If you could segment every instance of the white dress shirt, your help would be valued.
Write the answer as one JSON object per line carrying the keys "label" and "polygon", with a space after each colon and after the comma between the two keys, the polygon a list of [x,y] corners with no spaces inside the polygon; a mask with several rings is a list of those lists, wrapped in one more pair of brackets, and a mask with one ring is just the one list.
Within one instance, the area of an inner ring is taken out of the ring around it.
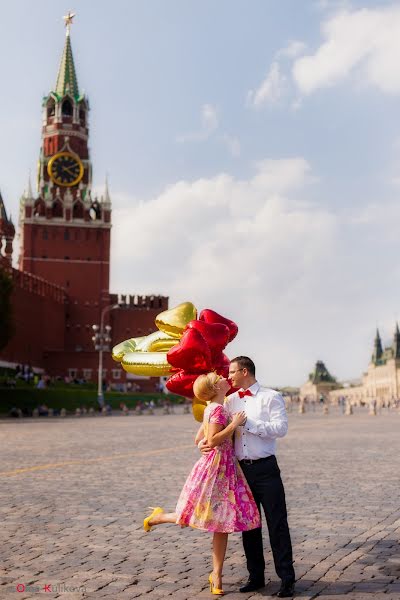
{"label": "white dress shirt", "polygon": [[254,460],[276,454],[276,438],[285,436],[288,428],[288,422],[284,400],[279,392],[262,386],[257,381],[248,389],[253,395],[240,398],[237,391],[226,398],[225,405],[230,415],[241,411],[245,411],[247,418],[245,425],[237,428],[235,432],[235,453],[238,460],[249,459]]}

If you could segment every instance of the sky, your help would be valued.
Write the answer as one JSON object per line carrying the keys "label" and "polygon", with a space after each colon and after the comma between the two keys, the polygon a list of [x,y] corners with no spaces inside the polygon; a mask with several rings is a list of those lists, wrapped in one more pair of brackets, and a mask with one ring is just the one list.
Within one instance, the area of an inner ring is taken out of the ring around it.
{"label": "sky", "polygon": [[360,377],[368,366],[377,325],[385,345],[390,345],[400,310],[400,202],[400,68],[400,2],[307,0],[136,0],[77,0],[69,5],[58,0],[15,0],[3,3],[0,24],[0,60],[2,91],[0,98],[0,190],[8,210],[17,223],[19,199],[27,185],[30,171],[33,179],[40,148],[41,100],[54,86],[65,34],[62,16],[70,10],[76,12],[71,38],[79,85],[90,100],[90,143],[95,188],[101,195],[108,174],[113,209],[111,290],[120,293],[169,295],[171,307],[189,299],[200,309],[211,308],[237,322],[240,334],[227,348],[227,355],[245,354],[255,359],[259,381],[271,386],[302,385],[318,360],[323,360],[331,373],[341,381]]}

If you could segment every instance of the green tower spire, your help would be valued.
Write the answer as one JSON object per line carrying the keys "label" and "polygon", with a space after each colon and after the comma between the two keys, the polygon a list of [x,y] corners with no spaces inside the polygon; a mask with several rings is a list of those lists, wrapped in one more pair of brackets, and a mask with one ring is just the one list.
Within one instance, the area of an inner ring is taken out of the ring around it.
{"label": "green tower spire", "polygon": [[77,78],[74,64],[70,36],[70,26],[75,15],[69,13],[64,19],[66,22],[66,38],[64,48],[59,67],[55,89],[56,94],[61,98],[67,94],[71,95],[76,101],[79,97],[79,91]]}
{"label": "green tower spire", "polygon": [[374,342],[374,349],[372,357],[372,362],[377,363],[378,363],[381,358],[382,358],[383,352],[382,344],[378,328],[377,328],[376,332],[376,336]]}
{"label": "green tower spire", "polygon": [[319,360],[316,363],[314,370],[309,376],[309,380],[316,384],[324,382],[331,383],[336,383],[336,379],[330,374],[325,365],[323,361]]}
{"label": "green tower spire", "polygon": [[396,327],[394,337],[393,350],[394,358],[399,359],[400,359],[400,332],[398,323],[396,323]]}

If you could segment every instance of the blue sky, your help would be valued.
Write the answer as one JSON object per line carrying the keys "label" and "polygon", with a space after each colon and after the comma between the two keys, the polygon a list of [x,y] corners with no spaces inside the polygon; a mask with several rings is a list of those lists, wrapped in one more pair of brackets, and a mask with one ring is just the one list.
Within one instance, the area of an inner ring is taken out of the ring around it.
{"label": "blue sky", "polygon": [[77,2],[72,6],[55,0],[17,1],[3,5],[0,26],[1,103],[0,188],[7,207],[17,221],[19,199],[31,170],[33,181],[40,144],[41,99],[54,84],[64,40],[63,16],[70,9],[77,13],[71,36],[79,83],[91,103],[91,155],[94,167],[94,187],[100,192],[108,172],[113,205],[113,229],[111,277],[113,292],[169,294],[172,304],[191,299],[199,308],[211,307],[238,321],[240,334],[227,353],[246,353],[256,358],[261,380],[273,385],[302,384],[318,358],[340,379],[358,377],[368,364],[376,325],[380,326],[384,341],[389,344],[399,312],[400,123],[399,118],[400,72],[396,61],[400,50],[400,3],[382,1],[204,0]]}

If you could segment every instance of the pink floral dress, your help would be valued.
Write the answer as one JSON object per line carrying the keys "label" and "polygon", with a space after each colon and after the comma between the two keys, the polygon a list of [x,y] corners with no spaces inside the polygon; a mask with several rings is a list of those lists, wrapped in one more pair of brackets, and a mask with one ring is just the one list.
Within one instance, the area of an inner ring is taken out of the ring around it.
{"label": "pink floral dress", "polygon": [[[246,480],[235,456],[231,437],[227,439],[208,453],[201,456],[194,466],[186,481],[179,498],[176,509],[177,517],[177,523],[212,532],[223,532],[228,533],[244,531],[260,527],[260,514]],[[229,415],[224,406],[216,403],[210,403],[205,410],[203,422],[205,434],[207,436],[208,423],[216,423],[226,426],[229,421]]]}

